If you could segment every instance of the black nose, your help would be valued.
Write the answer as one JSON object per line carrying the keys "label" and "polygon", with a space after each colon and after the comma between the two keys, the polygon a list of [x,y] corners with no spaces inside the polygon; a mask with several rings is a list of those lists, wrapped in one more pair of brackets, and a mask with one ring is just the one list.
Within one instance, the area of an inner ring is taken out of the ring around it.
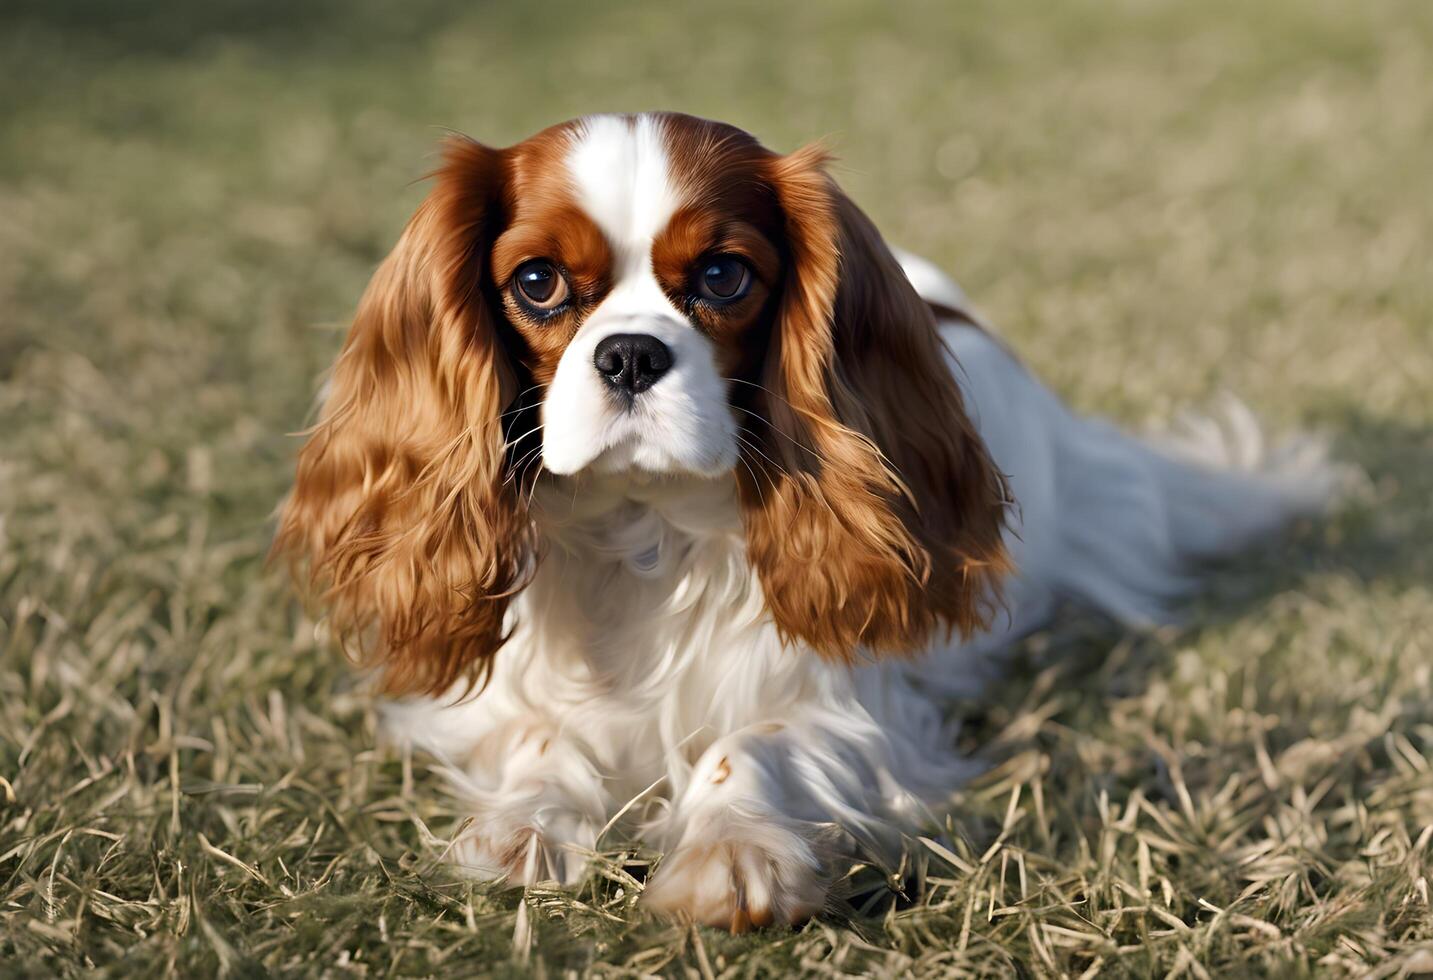
{"label": "black nose", "polygon": [[672,366],[671,352],[660,340],[648,334],[614,334],[603,339],[595,348],[594,365],[607,384],[613,388],[634,395],[649,388],[659,380]]}

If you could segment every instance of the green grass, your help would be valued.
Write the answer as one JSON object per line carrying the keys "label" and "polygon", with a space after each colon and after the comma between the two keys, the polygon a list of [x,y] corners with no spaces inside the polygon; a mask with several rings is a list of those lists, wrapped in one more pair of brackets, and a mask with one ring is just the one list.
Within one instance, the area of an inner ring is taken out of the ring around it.
{"label": "green grass", "polygon": [[[1433,593],[1433,4],[1100,0],[887,4],[457,4],[242,3],[137,5],[17,0],[0,13],[0,731],[0,974],[209,975],[718,974],[1328,975],[1433,970]],[[1347,511],[1217,572],[1184,629],[1134,637],[1077,616],[1026,644],[1009,679],[980,702],[951,705],[992,769],[955,799],[944,851],[918,850],[925,890],[901,903],[856,872],[857,906],[801,929],[735,938],[649,920],[636,904],[641,855],[618,854],[576,894],[500,892],[453,878],[435,856],[463,815],[424,764],[377,746],[371,705],[262,559],[308,405],[366,278],[423,192],[415,183],[445,126],[500,144],[585,110],[679,108],[745,125],[778,149],[829,135],[842,157],[838,176],[892,238],[953,268],[1031,364],[1076,406],[1139,426],[1230,388],[1278,428],[1319,427],[1371,479]]]}

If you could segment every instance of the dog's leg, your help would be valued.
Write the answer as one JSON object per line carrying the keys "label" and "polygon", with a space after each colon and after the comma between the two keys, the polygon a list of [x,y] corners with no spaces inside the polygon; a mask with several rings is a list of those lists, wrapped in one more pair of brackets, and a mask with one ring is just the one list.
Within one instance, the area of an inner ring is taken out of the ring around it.
{"label": "dog's leg", "polygon": [[452,857],[458,865],[480,876],[522,884],[554,879],[570,886],[581,878],[611,805],[601,777],[581,745],[542,718],[522,718],[496,728],[476,745],[463,765],[449,773],[456,792],[473,807],[473,816],[454,842]]}
{"label": "dog's leg", "polygon": [[655,911],[738,932],[768,924],[798,924],[821,909],[840,861],[860,851],[892,854],[898,846],[891,776],[885,765],[886,748],[873,730],[852,738],[830,726],[807,720],[755,725],[718,740],[698,760],[662,834],[669,849],[646,890],[645,903]]}

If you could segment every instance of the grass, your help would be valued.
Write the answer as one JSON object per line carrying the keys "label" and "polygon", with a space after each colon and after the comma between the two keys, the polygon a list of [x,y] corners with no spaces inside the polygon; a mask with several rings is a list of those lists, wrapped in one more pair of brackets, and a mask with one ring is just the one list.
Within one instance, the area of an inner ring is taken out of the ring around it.
{"label": "grass", "polygon": [[[1433,866],[1433,247],[1433,5],[1372,0],[974,2],[966,4],[440,4],[241,3],[124,5],[16,0],[0,19],[0,680],[0,973],[12,975],[778,975],[1388,975],[1433,970],[1428,874]],[[584,110],[672,107],[741,123],[780,149],[829,134],[843,158],[839,177],[894,239],[957,272],[1032,365],[1077,407],[1141,425],[1231,388],[1277,428],[1320,427],[1370,481],[1346,511],[1216,572],[1185,628],[1132,637],[1076,614],[1023,646],[1010,677],[981,701],[954,705],[968,744],[991,763],[912,859],[925,888],[903,901],[854,873],[855,905],[799,930],[734,937],[649,920],[636,905],[643,854],[613,853],[580,892],[503,892],[453,878],[435,856],[463,815],[419,759],[377,746],[371,705],[262,560],[308,404],[363,284],[423,191],[415,185],[444,126],[501,144]]]}

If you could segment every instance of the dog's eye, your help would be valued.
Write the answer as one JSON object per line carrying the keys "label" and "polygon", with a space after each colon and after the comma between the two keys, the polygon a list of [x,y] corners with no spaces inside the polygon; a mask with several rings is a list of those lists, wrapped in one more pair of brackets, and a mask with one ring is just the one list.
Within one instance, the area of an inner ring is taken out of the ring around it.
{"label": "dog's eye", "polygon": [[729,303],[741,298],[748,291],[751,281],[751,270],[741,259],[728,255],[719,255],[705,258],[698,264],[697,291],[703,299],[720,303]]}
{"label": "dog's eye", "polygon": [[538,310],[551,310],[560,306],[568,297],[568,287],[565,280],[557,268],[549,261],[540,259],[524,263],[515,271],[514,278],[519,297]]}

